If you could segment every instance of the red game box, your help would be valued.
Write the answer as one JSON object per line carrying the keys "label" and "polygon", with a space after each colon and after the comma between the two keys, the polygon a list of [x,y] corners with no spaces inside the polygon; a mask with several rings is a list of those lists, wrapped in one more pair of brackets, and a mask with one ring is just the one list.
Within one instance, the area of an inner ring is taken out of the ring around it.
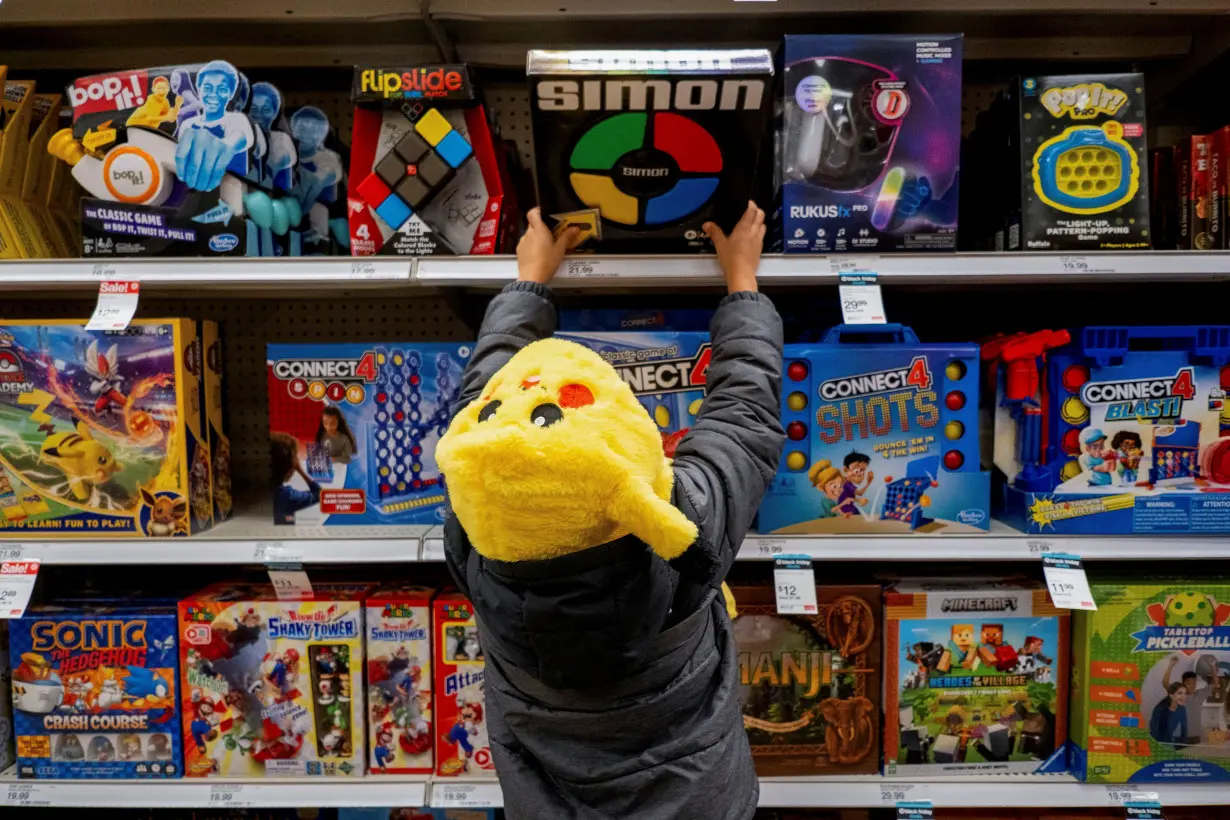
{"label": "red game box", "polygon": [[433,661],[435,681],[436,776],[495,776],[485,720],[484,660],[472,605],[460,592],[449,592],[438,595],[433,602]]}

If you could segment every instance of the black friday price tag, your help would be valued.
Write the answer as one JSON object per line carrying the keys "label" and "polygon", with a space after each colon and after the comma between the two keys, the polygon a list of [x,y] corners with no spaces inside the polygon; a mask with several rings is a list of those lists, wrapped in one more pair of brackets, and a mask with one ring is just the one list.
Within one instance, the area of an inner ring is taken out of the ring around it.
{"label": "black friday price tag", "polygon": [[774,570],[776,609],[779,614],[816,615],[818,611],[815,584],[815,579],[810,557],[803,555],[781,555],[774,558]]}
{"label": "black friday price tag", "polygon": [[869,271],[840,273],[839,296],[844,323],[853,325],[866,324],[883,324],[887,322],[880,286],[877,281],[877,274]]}
{"label": "black friday price tag", "polygon": [[1161,804],[1156,801],[1129,802],[1124,806],[1126,817],[1130,820],[1164,820],[1163,810]]}
{"label": "black friday price tag", "polygon": [[934,812],[931,802],[926,800],[921,801],[901,801],[896,804],[897,814],[896,813],[897,820],[933,820]]}
{"label": "black friday price tag", "polygon": [[1097,610],[1080,556],[1062,553],[1048,553],[1042,555],[1043,569],[1052,603],[1058,608],[1085,610]]}

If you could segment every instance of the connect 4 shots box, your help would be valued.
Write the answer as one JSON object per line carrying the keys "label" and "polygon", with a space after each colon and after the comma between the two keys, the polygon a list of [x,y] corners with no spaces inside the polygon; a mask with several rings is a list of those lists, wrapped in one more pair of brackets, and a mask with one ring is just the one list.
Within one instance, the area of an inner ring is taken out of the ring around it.
{"label": "connect 4 shots box", "polygon": [[178,602],[178,640],[182,673],[184,756],[188,777],[265,776],[362,776],[366,757],[362,683],[363,649],[363,600],[373,586],[369,584],[314,584],[312,598],[301,601],[280,601],[270,585],[220,583]]}
{"label": "connect 4 shots box", "polygon": [[560,332],[556,337],[575,342],[593,350],[614,367],[658,426],[667,456],[674,458],[676,448],[695,420],[703,401],[711,351],[708,334],[699,332],[648,331],[644,332]]}
{"label": "connect 4 shots box", "polygon": [[443,777],[495,777],[488,736],[485,711],[485,661],[472,604],[459,592],[447,592],[436,596],[432,604],[433,620],[433,668],[435,679],[434,700],[436,775]]}
{"label": "connect 4 shots box", "polygon": [[402,585],[391,585],[375,590],[367,600],[365,621],[369,723],[370,773],[375,774],[431,774],[433,770],[431,619],[431,589]]}
{"label": "connect 4 shots box", "polygon": [[17,773],[20,778],[67,779],[178,778],[183,774],[175,610],[173,604],[142,606],[101,602],[86,604],[48,604],[30,608],[23,617],[10,621],[14,720],[17,748]]}
{"label": "connect 4 shots box", "polygon": [[1064,746],[1067,735],[1069,633],[1069,612],[1054,607],[1044,586],[1033,582],[934,579],[895,583],[886,589],[884,602],[885,680],[885,773],[889,776],[994,772],[1024,773],[1064,769]]}
{"label": "connect 4 shots box", "polygon": [[780,129],[780,172],[783,240],[786,252],[915,251],[956,249],[958,185],[961,127],[962,35],[786,36],[783,48],[784,63]]}
{"label": "connect 4 shots box", "polygon": [[1143,74],[1112,74],[1027,77],[1021,81],[1020,96],[1021,193],[1021,246],[1027,250],[1118,250],[1147,249],[1151,246]]}
{"label": "connect 4 shots box", "polygon": [[840,325],[831,329],[820,344],[786,345],[782,408],[787,440],[782,460],[759,511],[759,526],[762,532],[801,533],[970,533],[989,529],[990,476],[979,469],[978,398],[978,346],[974,344],[921,344],[911,328],[890,324],[875,326]]}
{"label": "connect 4 shots box", "polygon": [[9,531],[28,537],[186,536],[206,530],[212,522],[210,467],[201,394],[201,349],[195,321],[179,319],[134,320],[125,331],[86,331],[84,321],[0,321],[0,532]]}
{"label": "connect 4 shots box", "polygon": [[502,248],[503,214],[507,173],[467,66],[460,64],[409,67],[356,66],[351,96],[355,107],[349,185],[351,250],[354,255],[494,254]]}
{"label": "connect 4 shots box", "polygon": [[999,348],[993,463],[1006,478],[1005,507],[1007,521],[1028,533],[1083,534],[1230,533],[1230,509],[1224,499],[1230,487],[1230,410],[1225,393],[1230,386],[1230,326],[1198,327],[1092,327],[1070,333],[1045,331],[993,343]]}
{"label": "connect 4 shots box", "polygon": [[269,344],[267,355],[275,523],[345,525],[438,524],[444,521],[446,501],[442,477],[434,462],[434,447],[450,422],[450,409],[460,390],[461,376],[472,349],[469,344],[408,342],[371,344]]}
{"label": "connect 4 shots box", "polygon": [[583,226],[583,248],[615,253],[700,251],[713,249],[700,226],[709,220],[730,231],[752,198],[754,177],[771,100],[772,60],[768,50],[610,51],[534,51],[529,52],[527,68],[535,144],[539,201],[544,215],[557,222]]}
{"label": "connect 4 shots box", "polygon": [[1098,610],[1076,612],[1073,617],[1073,740],[1072,771],[1085,781],[1107,783],[1138,783],[1189,780],[1230,783],[1230,580],[1174,577],[1141,581],[1133,579],[1095,579],[1090,585]]}

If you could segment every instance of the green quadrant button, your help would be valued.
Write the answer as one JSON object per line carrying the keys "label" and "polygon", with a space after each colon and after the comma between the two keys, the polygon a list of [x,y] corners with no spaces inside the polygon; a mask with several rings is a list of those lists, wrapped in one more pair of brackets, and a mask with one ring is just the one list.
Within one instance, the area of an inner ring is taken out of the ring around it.
{"label": "green quadrant button", "polygon": [[610,117],[594,125],[578,141],[571,156],[570,165],[575,170],[610,170],[624,154],[640,149],[644,144],[647,125],[647,113],[627,113]]}

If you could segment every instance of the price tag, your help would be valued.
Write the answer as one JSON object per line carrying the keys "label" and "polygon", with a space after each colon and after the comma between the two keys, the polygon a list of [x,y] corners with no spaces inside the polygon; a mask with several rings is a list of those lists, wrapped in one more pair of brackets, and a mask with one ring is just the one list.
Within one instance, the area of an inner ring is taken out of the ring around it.
{"label": "price tag", "polygon": [[615,277],[619,274],[613,270],[604,270],[599,259],[592,257],[579,257],[575,258],[565,258],[563,276],[573,278],[608,278]]}
{"label": "price tag", "polygon": [[98,300],[94,311],[85,329],[89,331],[115,331],[127,329],[137,309],[140,289],[140,283],[136,281],[105,280],[100,283]]}
{"label": "price tag", "polygon": [[1100,256],[1092,259],[1082,255],[1059,255],[1060,272],[1073,274],[1086,273],[1112,273],[1117,272],[1112,260]]}
{"label": "price tag", "polygon": [[22,556],[22,545],[19,543],[11,543],[0,543],[0,561],[8,561],[19,560]]}
{"label": "price tag", "polygon": [[115,279],[117,276],[117,272],[113,264],[109,263],[97,263],[93,265],[91,273],[93,278],[98,279]]}
{"label": "price tag", "polygon": [[753,556],[764,558],[774,558],[784,554],[786,549],[786,542],[782,539],[776,539],[758,538],[753,540],[754,550]]}
{"label": "price tag", "polygon": [[818,613],[814,574],[810,557],[803,555],[785,555],[774,558],[775,567],[774,572],[775,579],[776,609],[779,614],[795,614],[814,615]]}
{"label": "price tag", "polygon": [[874,255],[865,255],[843,256],[836,255],[827,257],[831,274],[842,274],[859,272],[864,273],[873,273],[879,269],[880,256]]}
{"label": "price tag", "polygon": [[19,807],[46,807],[51,805],[51,789],[48,785],[19,780],[7,784],[4,790],[4,801],[3,805]]}
{"label": "price tag", "polygon": [[256,801],[251,794],[245,793],[243,784],[217,784],[210,786],[208,803],[211,808],[250,808],[256,806]]}
{"label": "price tag", "polygon": [[1125,805],[1125,809],[1126,817],[1130,820],[1164,820],[1162,806],[1156,801],[1149,802],[1130,802]]}
{"label": "price tag", "polygon": [[1027,539],[1026,542],[1027,553],[1031,555],[1039,555],[1053,552],[1053,545],[1051,541],[1038,539]]}
{"label": "price tag", "polygon": [[1079,556],[1061,553],[1048,553],[1042,555],[1043,569],[1052,602],[1058,608],[1089,610],[1097,609]]}
{"label": "price tag", "polygon": [[896,803],[897,815],[897,820],[932,820],[934,814],[932,805],[929,800],[916,800],[914,801],[901,801]]}
{"label": "price tag", "polygon": [[1106,790],[1109,805],[1126,806],[1130,804],[1160,805],[1158,793],[1137,791],[1133,790],[1130,786],[1120,784],[1118,785],[1107,785]]}
{"label": "price tag", "polygon": [[0,561],[0,619],[20,618],[27,607],[37,579],[40,561],[35,560]]}
{"label": "price tag", "polygon": [[301,548],[294,545],[288,545],[281,541],[256,542],[254,553],[254,560],[263,563],[287,563],[298,564],[307,559]]}
{"label": "price tag", "polygon": [[269,564],[267,568],[271,584],[278,599],[284,601],[295,601],[310,600],[314,598],[314,593],[308,575],[299,564],[287,563],[289,564]]}
{"label": "price tag", "polygon": [[445,561],[444,542],[442,538],[430,538],[424,540],[423,544],[421,560],[425,562],[441,562]]}
{"label": "price tag", "polygon": [[481,786],[474,784],[433,782],[431,789],[431,807],[436,808],[475,808],[498,807],[502,805],[502,794],[493,794],[491,790],[499,790],[495,784]]}
{"label": "price tag", "polygon": [[881,288],[876,282],[876,273],[843,273],[840,278],[839,294],[844,324],[883,324],[887,322],[882,300]]}
{"label": "price tag", "polygon": [[929,803],[929,801],[918,799],[911,801],[910,796],[917,798],[922,793],[918,791],[919,784],[909,783],[881,783],[880,788],[880,803],[886,805],[896,805],[903,802],[912,802]]}

